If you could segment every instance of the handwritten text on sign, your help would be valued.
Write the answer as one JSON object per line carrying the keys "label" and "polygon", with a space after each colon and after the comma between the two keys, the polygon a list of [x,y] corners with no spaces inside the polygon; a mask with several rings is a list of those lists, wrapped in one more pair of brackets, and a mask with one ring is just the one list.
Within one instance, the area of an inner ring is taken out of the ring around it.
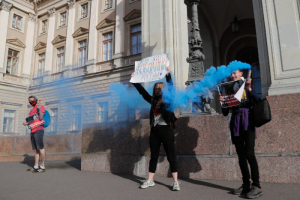
{"label": "handwritten text on sign", "polygon": [[134,75],[131,79],[130,82],[135,83],[145,82],[149,82],[159,80],[165,77],[167,73],[166,69],[169,65],[168,54],[163,54],[165,55],[160,55],[146,58],[140,61],[135,62],[135,70]]}

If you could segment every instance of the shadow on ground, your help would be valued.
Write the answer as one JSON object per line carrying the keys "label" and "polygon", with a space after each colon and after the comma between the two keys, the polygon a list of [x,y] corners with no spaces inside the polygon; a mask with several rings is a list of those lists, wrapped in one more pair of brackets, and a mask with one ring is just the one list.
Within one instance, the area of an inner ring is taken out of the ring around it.
{"label": "shadow on ground", "polygon": [[[47,163],[47,159],[45,164],[46,168],[47,169],[63,169],[74,168],[78,170],[81,170],[81,159],[75,159],[77,160],[72,160],[63,162],[59,161],[52,161],[49,163]],[[34,166],[34,156],[29,156],[28,154],[24,154],[24,160],[20,163],[23,164],[28,165],[28,167],[30,167]]]}

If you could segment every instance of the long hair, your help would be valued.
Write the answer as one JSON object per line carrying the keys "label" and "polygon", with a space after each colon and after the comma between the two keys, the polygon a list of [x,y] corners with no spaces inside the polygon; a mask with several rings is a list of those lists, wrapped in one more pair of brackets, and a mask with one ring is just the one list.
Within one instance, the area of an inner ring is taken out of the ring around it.
{"label": "long hair", "polygon": [[162,90],[163,86],[164,88],[166,84],[163,82],[158,82],[154,84],[152,97],[151,101],[153,105],[154,104],[158,103],[158,106],[162,103],[163,99],[156,95],[155,90],[156,86],[159,85]]}

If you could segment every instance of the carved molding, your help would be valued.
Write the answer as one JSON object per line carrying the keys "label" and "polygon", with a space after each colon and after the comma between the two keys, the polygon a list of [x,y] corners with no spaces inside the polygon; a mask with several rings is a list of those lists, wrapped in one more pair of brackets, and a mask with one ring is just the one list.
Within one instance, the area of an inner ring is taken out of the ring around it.
{"label": "carved molding", "polygon": [[13,45],[24,48],[27,47],[18,39],[7,39],[6,42]]}
{"label": "carved molding", "polygon": [[140,18],[142,16],[141,11],[141,10],[134,9],[133,11],[132,11],[123,18],[125,22],[126,21],[133,19]]}
{"label": "carved molding", "polygon": [[69,9],[74,7],[75,3],[75,1],[73,0],[68,0],[67,3],[68,3],[68,7]]}
{"label": "carved molding", "polygon": [[35,52],[36,51],[44,48],[46,48],[46,43],[40,42],[34,47]]}
{"label": "carved molding", "polygon": [[3,0],[1,6],[0,6],[2,10],[4,10],[8,12],[10,12],[10,10],[11,10],[13,5],[10,3],[4,0]]}
{"label": "carved molding", "polygon": [[64,36],[58,35],[52,42],[53,45],[56,44],[63,42],[67,41],[66,40],[66,37]]}
{"label": "carved molding", "polygon": [[78,29],[72,34],[73,38],[75,38],[82,35],[87,34],[89,33],[89,29],[88,29],[81,27]]}
{"label": "carved molding", "polygon": [[111,20],[106,18],[107,19],[105,19],[96,26],[96,29],[99,30],[103,28],[115,25],[116,21],[115,20]]}
{"label": "carved molding", "polygon": [[36,15],[31,13],[29,13],[29,20],[33,22],[36,22],[37,20]]}
{"label": "carved molding", "polygon": [[48,16],[50,17],[54,16],[54,15],[56,11],[56,10],[53,6],[53,8],[48,9]]}

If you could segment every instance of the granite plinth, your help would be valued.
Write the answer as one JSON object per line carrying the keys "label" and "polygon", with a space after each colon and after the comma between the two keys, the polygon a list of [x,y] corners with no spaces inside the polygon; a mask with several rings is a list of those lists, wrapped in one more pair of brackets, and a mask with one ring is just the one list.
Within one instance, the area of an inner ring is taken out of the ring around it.
{"label": "granite plinth", "polygon": [[14,137],[6,136],[4,137],[0,137],[0,155],[8,155],[13,154],[14,149],[14,145],[15,139]]}
{"label": "granite plinth", "polygon": [[56,153],[67,152],[71,152],[72,150],[72,134],[62,134],[58,135],[45,135],[44,138],[44,145],[47,152]]}
{"label": "granite plinth", "polygon": [[[80,159],[81,153],[80,151],[81,147],[81,132],[76,134],[68,134],[46,135],[44,137],[44,143],[46,151],[46,160],[65,160],[67,161],[76,159]],[[34,156],[32,148],[30,139],[30,135],[23,136],[4,136],[0,137],[0,162],[23,161],[34,160]]]}
{"label": "granite plinth", "polygon": [[97,171],[114,173],[125,174],[137,174],[138,164],[139,159],[140,161],[140,156],[129,155],[107,154],[83,154],[81,157],[81,166],[82,166],[81,170],[84,171]]}
{"label": "granite plinth", "polygon": [[30,136],[28,135],[24,136],[20,136],[16,137],[15,154],[29,154],[33,153],[31,142]]}
{"label": "granite plinth", "polygon": [[74,139],[73,140],[73,147],[72,151],[75,152],[81,153],[81,147],[82,137],[82,133],[76,133],[74,134],[73,135]]}
{"label": "granite plinth", "polygon": [[17,161],[21,161],[25,158],[22,156],[0,156],[0,162],[10,162]]}
{"label": "granite plinth", "polygon": [[210,155],[229,154],[229,147],[230,141],[228,125],[228,119],[220,115],[208,115],[204,116],[199,116],[187,117],[179,118],[176,123],[176,127],[175,132],[176,132],[175,141],[176,154],[181,155]]}
{"label": "granite plinth", "polygon": [[[178,157],[179,165],[179,177],[189,178],[193,179],[210,180],[225,180],[229,181],[234,180],[241,181],[241,177],[242,177],[238,163],[238,157],[222,158],[198,158]],[[279,157],[276,156],[272,157],[257,157],[260,173],[260,182],[285,183],[300,183],[300,156],[291,156]],[[201,170],[195,170],[198,166],[199,163],[201,167]],[[162,175],[166,174],[166,170],[165,173],[159,173]]]}
{"label": "granite plinth", "polygon": [[[175,135],[175,149],[178,160],[179,177],[195,179],[230,180],[236,180],[241,181],[242,178],[234,145],[231,145],[228,118],[221,115],[199,116],[196,115],[192,116],[179,118],[176,124]],[[300,94],[295,94],[291,95],[282,95],[268,98],[271,107],[272,115],[272,121],[258,129],[258,137],[255,148],[262,182],[293,183],[300,183],[299,171],[300,147],[300,135],[298,130],[300,130],[300,105],[299,100]],[[117,125],[112,128],[108,126],[90,125],[83,131],[82,138],[82,171],[102,171],[107,172],[146,175],[148,171],[150,156],[149,138],[150,134],[150,129],[149,120],[145,119],[130,124],[126,123],[121,123],[121,128],[116,128]],[[161,148],[156,174],[163,176],[171,176],[170,167],[163,149]]]}
{"label": "granite plinth", "polygon": [[[292,94],[286,95],[272,96],[267,98],[269,102],[271,108],[272,118],[271,122],[268,123],[257,129],[257,137],[255,150],[256,154],[295,154],[300,153],[300,136],[299,132],[300,128],[300,107],[299,94]],[[233,153],[236,154],[235,148],[233,148]]]}
{"label": "granite plinth", "polygon": [[93,125],[88,127],[84,129],[82,137],[82,153],[94,153],[98,152],[105,153],[114,153],[139,155],[139,122],[137,121],[135,122],[125,122],[98,124]]}

